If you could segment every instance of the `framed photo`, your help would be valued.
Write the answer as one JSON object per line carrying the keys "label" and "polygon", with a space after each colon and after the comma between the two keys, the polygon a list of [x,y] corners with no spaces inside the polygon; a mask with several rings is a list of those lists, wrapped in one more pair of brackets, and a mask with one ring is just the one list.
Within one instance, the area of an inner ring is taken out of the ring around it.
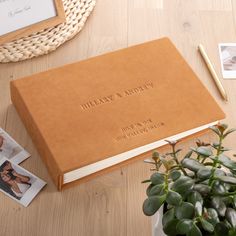
{"label": "framed photo", "polygon": [[65,15],[62,0],[4,0],[0,0],[0,45],[7,42],[23,37],[47,28],[55,26],[65,21]]}

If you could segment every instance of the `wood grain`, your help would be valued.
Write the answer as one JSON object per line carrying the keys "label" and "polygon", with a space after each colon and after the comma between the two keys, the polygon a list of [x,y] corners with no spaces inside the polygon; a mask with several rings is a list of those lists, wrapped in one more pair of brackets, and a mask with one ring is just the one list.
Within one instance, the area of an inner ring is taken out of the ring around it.
{"label": "wood grain", "polygon": [[[170,37],[193,68],[201,80],[218,102],[227,115],[226,121],[231,127],[236,127],[236,80],[223,80],[220,70],[220,65],[218,53],[218,42],[235,42],[236,32],[235,24],[236,20],[236,2],[228,0],[197,0],[193,1],[185,0],[98,0],[94,11],[80,34],[62,46],[56,51],[48,55],[19,63],[0,64],[0,126],[4,128],[21,144],[32,154],[31,158],[24,162],[22,166],[47,181],[48,185],[36,198],[28,208],[22,207],[2,194],[0,194],[1,207],[0,214],[1,220],[0,235],[45,236],[145,236],[151,235],[151,220],[142,214],[142,203],[145,198],[145,186],[139,182],[149,177],[149,166],[139,162],[71,189],[58,194],[31,140],[10,101],[9,84],[11,80],[100,54],[164,36]],[[199,42],[204,45],[227,91],[229,98],[229,103],[223,102],[201,58],[196,49]],[[234,134],[225,142],[229,147],[234,148],[236,135]],[[193,140],[180,145],[186,150],[187,146],[193,145]],[[214,139],[214,135],[205,135],[204,140],[209,141]]]}

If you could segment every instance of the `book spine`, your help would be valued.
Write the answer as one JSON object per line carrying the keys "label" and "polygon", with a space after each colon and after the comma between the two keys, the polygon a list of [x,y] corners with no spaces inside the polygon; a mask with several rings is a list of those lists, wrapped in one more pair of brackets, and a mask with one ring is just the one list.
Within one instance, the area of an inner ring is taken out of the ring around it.
{"label": "book spine", "polygon": [[52,154],[49,149],[41,132],[32,116],[28,110],[23,98],[21,96],[18,90],[17,85],[16,86],[13,80],[10,84],[11,98],[12,102],[16,109],[20,117],[32,139],[38,151],[40,156],[45,164],[53,180],[59,191],[61,191],[63,182],[62,183],[63,175],[54,159]]}

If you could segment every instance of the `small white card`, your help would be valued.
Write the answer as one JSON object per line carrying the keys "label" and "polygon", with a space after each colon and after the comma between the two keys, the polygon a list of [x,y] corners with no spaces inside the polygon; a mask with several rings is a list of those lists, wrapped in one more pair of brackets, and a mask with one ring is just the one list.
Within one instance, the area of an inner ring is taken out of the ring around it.
{"label": "small white card", "polygon": [[56,11],[54,3],[54,0],[0,0],[0,36],[17,30],[34,24],[42,21],[56,16]]}
{"label": "small white card", "polygon": [[219,45],[219,53],[220,55],[221,67],[223,78],[228,79],[236,79],[236,43],[222,43],[220,44]]}
{"label": "small white card", "polygon": [[29,157],[30,157],[30,154],[21,146],[5,131],[1,128],[0,129],[0,159],[4,157],[16,164],[18,164],[20,163]]}
{"label": "small white card", "polygon": [[5,158],[1,158],[0,161],[0,191],[2,192],[9,197],[14,200],[26,207],[30,204],[30,203],[37,195],[40,191],[46,184],[47,183],[40,179],[39,178],[23,168],[18,165],[16,165]]}

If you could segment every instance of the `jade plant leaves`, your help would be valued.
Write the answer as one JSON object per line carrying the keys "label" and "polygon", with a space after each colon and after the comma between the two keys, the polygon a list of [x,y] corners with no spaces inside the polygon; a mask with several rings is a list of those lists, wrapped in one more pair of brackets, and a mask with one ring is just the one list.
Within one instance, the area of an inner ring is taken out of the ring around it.
{"label": "jade plant leaves", "polygon": [[217,179],[225,183],[230,183],[228,184],[236,185],[236,178],[228,176],[217,176]]}
{"label": "jade plant leaves", "polygon": [[193,226],[193,221],[188,219],[183,219],[181,220],[180,220],[176,226],[177,233],[180,234],[184,234],[182,235],[189,233]]}
{"label": "jade plant leaves", "polygon": [[209,147],[201,146],[202,147],[198,147],[198,148],[193,150],[193,151],[202,156],[207,157],[211,156],[213,154],[211,149]]}
{"label": "jade plant leaves", "polygon": [[164,231],[166,235],[176,235],[176,225],[177,225],[179,221],[178,219],[174,219],[172,220],[171,220],[164,225],[163,230]]}
{"label": "jade plant leaves", "polygon": [[212,172],[211,169],[207,168],[203,168],[199,169],[197,173],[197,177],[200,179],[208,179],[211,175]]}
{"label": "jade plant leaves", "polygon": [[236,228],[236,211],[232,208],[227,208],[225,216],[226,218],[232,226],[234,228]]}
{"label": "jade plant leaves", "polygon": [[177,170],[174,170],[170,172],[169,177],[174,181],[178,179],[181,175],[181,172]]}
{"label": "jade plant leaves", "polygon": [[207,209],[206,220],[214,226],[218,223],[219,223],[219,219],[217,211],[213,208],[209,208]]}
{"label": "jade plant leaves", "polygon": [[185,158],[187,159],[183,159],[181,163],[182,163],[183,167],[184,167],[192,171],[197,172],[199,169],[204,168],[206,167],[204,165],[200,163],[196,160],[189,158]]}
{"label": "jade plant leaves", "polygon": [[167,194],[166,198],[166,202],[171,205],[176,206],[180,205],[180,204],[182,201],[182,196],[178,193],[173,191],[169,191]]}
{"label": "jade plant leaves", "polygon": [[203,208],[201,203],[200,202],[196,202],[195,207],[196,215],[201,216],[202,216],[202,214]]}
{"label": "jade plant leaves", "polygon": [[163,195],[165,193],[164,186],[163,184],[158,184],[160,185],[154,185],[150,190],[148,196],[161,195]]}
{"label": "jade plant leaves", "polygon": [[220,222],[216,224],[215,228],[215,232],[216,236],[224,236],[228,235],[229,230],[228,228],[224,223]]}
{"label": "jade plant leaves", "polygon": [[199,228],[197,228],[199,227],[194,224],[190,231],[189,232],[188,234],[187,232],[187,236],[202,236],[202,234]]}
{"label": "jade plant leaves", "polygon": [[196,191],[191,192],[188,196],[187,201],[188,199],[188,202],[192,203],[194,206],[196,203],[197,202],[201,202],[199,203],[203,204],[203,199],[200,193]]}
{"label": "jade plant leaves", "polygon": [[152,184],[154,184],[155,185],[164,183],[164,179],[165,181],[164,176],[165,175],[158,173],[154,173],[153,175],[152,173],[151,179],[150,177]]}
{"label": "jade plant leaves", "polygon": [[213,197],[211,203],[213,207],[218,213],[219,215],[223,217],[224,215],[225,217],[226,207],[226,206],[222,198],[220,197]]}
{"label": "jade plant leaves", "polygon": [[193,188],[194,184],[194,180],[192,178],[185,176],[181,176],[180,178],[176,180],[172,186],[172,190],[173,190],[181,194],[191,190]]}
{"label": "jade plant leaves", "polygon": [[201,195],[206,195],[210,193],[211,189],[208,185],[202,184],[198,184],[194,185],[194,190],[198,191]]}
{"label": "jade plant leaves", "polygon": [[165,212],[162,218],[162,225],[164,226],[169,222],[175,218],[175,215],[174,208],[171,208],[171,209]]}
{"label": "jade plant leaves", "polygon": [[219,162],[226,167],[232,169],[232,170],[236,170],[236,162],[232,161],[230,158],[223,154],[222,154],[220,155],[219,156]]}
{"label": "jade plant leaves", "polygon": [[166,195],[161,195],[163,196],[151,196],[146,199],[143,204],[143,211],[145,215],[150,216],[154,215],[156,212],[162,205],[166,198]]}
{"label": "jade plant leaves", "polygon": [[177,218],[178,219],[192,219],[195,213],[195,211],[194,206],[190,203],[186,202],[182,202],[180,205],[175,207],[175,215]]}
{"label": "jade plant leaves", "polygon": [[208,231],[209,232],[213,232],[214,230],[214,226],[210,223],[202,218],[201,220],[201,224],[204,230]]}

